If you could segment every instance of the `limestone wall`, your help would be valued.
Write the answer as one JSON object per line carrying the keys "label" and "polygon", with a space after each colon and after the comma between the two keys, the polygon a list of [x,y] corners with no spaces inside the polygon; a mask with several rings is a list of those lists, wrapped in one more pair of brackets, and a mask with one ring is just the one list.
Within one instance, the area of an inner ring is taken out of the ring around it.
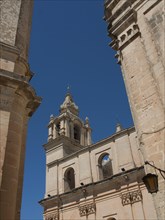
{"label": "limestone wall", "polygon": [[[97,187],[93,186],[90,190],[86,188],[88,193],[94,193],[90,196],[84,197],[82,191],[71,192],[66,195],[59,195],[59,197],[53,198],[53,197],[46,201],[44,201],[46,207],[44,215],[44,219],[47,220],[50,218],[61,219],[75,220],[80,219],[90,219],[92,220],[97,219],[110,220],[108,219],[118,220],[129,219],[127,220],[138,219],[145,219],[156,220],[156,214],[153,203],[152,196],[149,194],[147,192],[143,185],[135,183],[131,184],[126,187],[123,187],[119,190],[108,190],[108,185],[102,183]],[[104,187],[105,191],[101,192]],[[111,184],[111,182],[108,183]]]}
{"label": "limestone wall", "polygon": [[1,28],[0,41],[6,44],[13,46],[15,45],[16,36],[19,19],[19,16],[21,4],[21,0],[12,0],[12,2],[9,0],[3,0],[1,3]]}
{"label": "limestone wall", "polygon": [[2,0],[0,3],[1,10],[0,21],[0,77],[0,220],[9,219],[11,220],[20,219],[20,215],[22,192],[24,165],[25,151],[26,133],[28,120],[39,105],[42,100],[38,97],[37,97],[34,90],[28,83],[32,76],[33,75],[27,62],[28,58],[29,39],[31,26],[32,10],[33,1],[21,0]]}
{"label": "limestone wall", "polygon": [[142,164],[138,148],[136,131],[134,133],[134,128],[122,131],[113,138],[109,138],[93,145],[91,147],[85,148],[74,153],[69,156],[57,160],[57,151],[55,150],[56,146],[58,149],[58,155],[63,152],[63,147],[59,148],[57,145],[53,147],[52,143],[52,149],[46,153],[46,159],[47,163],[46,167],[46,187],[45,198],[48,194],[53,195],[60,194],[65,192],[64,186],[65,182],[64,177],[65,172],[67,169],[72,167],[74,169],[75,181],[75,187],[79,187],[80,183],[87,184],[101,180],[100,173],[99,160],[102,155],[109,154],[112,164],[113,175],[117,174],[122,172],[122,169],[129,170],[136,167],[140,167]]}
{"label": "limestone wall", "polygon": [[[164,112],[165,90],[165,77],[164,54],[164,27],[165,29],[163,13],[164,15],[164,1],[160,0],[146,1],[137,0],[129,1],[120,1],[115,0],[111,1],[106,1],[105,6],[105,19],[108,23],[108,30],[109,34],[112,39],[111,45],[113,49],[117,50],[118,61],[121,66],[122,71],[125,84],[138,138],[141,154],[144,161],[152,161],[158,167],[165,170],[164,163],[164,150],[165,142],[164,135],[165,117]],[[157,219],[164,219],[164,200],[162,196],[164,194],[163,179],[159,173],[159,192],[154,197],[155,205],[157,208]],[[146,168],[146,172],[150,172],[155,173],[155,170],[148,166]]]}

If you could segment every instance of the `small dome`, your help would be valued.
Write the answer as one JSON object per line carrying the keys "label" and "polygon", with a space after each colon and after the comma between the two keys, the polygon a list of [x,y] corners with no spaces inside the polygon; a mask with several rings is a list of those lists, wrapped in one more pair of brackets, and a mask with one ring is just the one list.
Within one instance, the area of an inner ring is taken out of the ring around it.
{"label": "small dome", "polygon": [[73,113],[73,114],[78,115],[79,110],[78,107],[74,102],[72,97],[70,93],[67,93],[65,99],[63,103],[60,107],[60,113],[66,112],[68,110]]}

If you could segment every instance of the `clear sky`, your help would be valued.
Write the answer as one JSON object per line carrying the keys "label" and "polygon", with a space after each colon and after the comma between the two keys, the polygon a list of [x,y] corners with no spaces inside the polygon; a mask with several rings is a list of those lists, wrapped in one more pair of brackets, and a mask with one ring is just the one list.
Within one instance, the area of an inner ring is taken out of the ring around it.
{"label": "clear sky", "polygon": [[107,35],[107,25],[103,19],[104,7],[103,8],[104,1],[100,0],[58,0],[35,0],[33,16],[29,62],[32,70],[35,74],[31,82],[39,96],[43,97],[42,103],[37,111],[29,121],[26,150],[26,156],[23,195],[21,219],[26,220],[32,219],[33,220],[42,219],[43,208],[37,202],[44,198],[45,184],[45,154],[42,145],[47,142],[47,125],[51,114],[58,115],[60,105],[63,101],[65,96],[68,83],[71,87],[71,90],[75,103],[79,106],[80,116],[83,120],[88,115],[93,132],[92,137],[95,142],[111,135],[115,132],[116,123],[119,121],[125,129],[133,124],[120,68],[117,61],[114,57],[115,53],[108,45],[110,39]]}

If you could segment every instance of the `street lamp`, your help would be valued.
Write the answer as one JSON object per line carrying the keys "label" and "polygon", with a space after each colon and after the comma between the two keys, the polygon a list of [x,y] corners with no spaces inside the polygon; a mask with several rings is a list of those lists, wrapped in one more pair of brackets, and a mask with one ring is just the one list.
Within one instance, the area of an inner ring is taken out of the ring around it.
{"label": "street lamp", "polygon": [[[142,178],[142,179],[149,193],[154,193],[158,192],[158,175],[150,173],[149,173]],[[147,161],[145,161],[145,164],[147,164],[153,167],[160,172],[160,173],[163,178],[164,180],[165,178],[164,173],[165,175],[165,171],[159,168],[158,168]]]}
{"label": "street lamp", "polygon": [[148,174],[143,177],[142,179],[149,193],[156,193],[158,190],[158,176],[155,174],[148,173]]}

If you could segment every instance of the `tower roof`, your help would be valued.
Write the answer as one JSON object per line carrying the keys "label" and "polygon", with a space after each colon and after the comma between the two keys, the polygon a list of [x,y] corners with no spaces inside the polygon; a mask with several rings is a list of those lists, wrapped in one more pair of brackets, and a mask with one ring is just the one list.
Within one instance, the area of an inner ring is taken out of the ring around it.
{"label": "tower roof", "polygon": [[60,113],[63,113],[69,111],[74,114],[77,115],[79,114],[79,110],[77,105],[74,103],[71,93],[68,91],[65,97],[65,99],[63,103],[60,107]]}

